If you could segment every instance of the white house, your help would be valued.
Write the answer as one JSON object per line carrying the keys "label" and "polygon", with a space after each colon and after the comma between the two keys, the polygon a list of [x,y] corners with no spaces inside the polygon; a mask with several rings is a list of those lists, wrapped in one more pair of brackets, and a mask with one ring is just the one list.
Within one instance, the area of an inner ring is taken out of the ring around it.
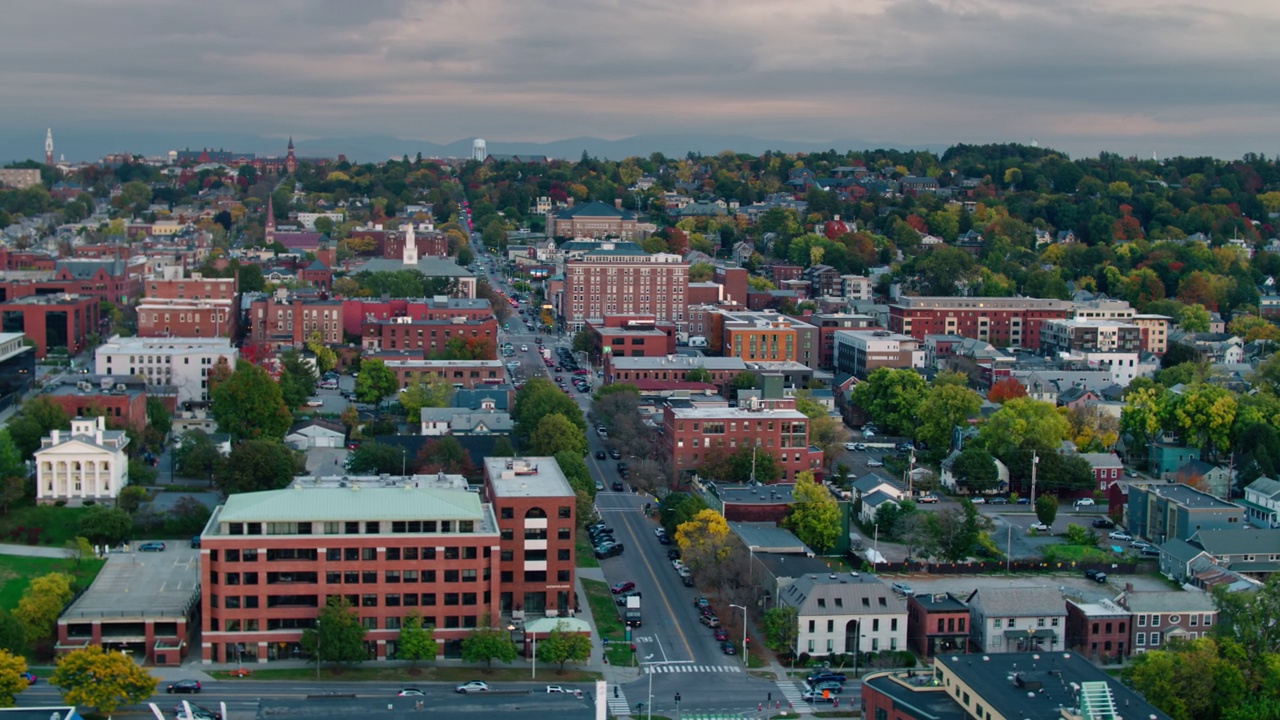
{"label": "white house", "polygon": [[1280,481],[1265,477],[1259,477],[1244,489],[1244,505],[1247,511],[1247,520],[1254,526],[1264,528],[1275,528],[1280,527]]}
{"label": "white house", "polygon": [[130,440],[124,431],[105,430],[105,417],[87,418],[72,419],[70,431],[53,430],[34,454],[37,472],[37,503],[47,504],[57,501],[81,501],[89,499],[99,502],[114,500],[128,483],[128,459],[124,451]]}
{"label": "white house", "polygon": [[825,575],[813,574],[802,576],[781,591],[779,601],[796,609],[798,617],[797,653],[805,652],[811,655],[824,655],[906,649],[907,607],[905,602],[875,576],[855,573]]}
{"label": "white house", "polygon": [[983,587],[969,596],[971,637],[975,644],[985,652],[1014,652],[1059,651],[1065,648],[1066,605],[1063,596],[1057,589],[1046,587]]}
{"label": "white house", "polygon": [[300,450],[315,448],[339,448],[343,446],[345,439],[345,433],[340,425],[330,422],[314,419],[301,422],[294,425],[284,439],[285,443]]}

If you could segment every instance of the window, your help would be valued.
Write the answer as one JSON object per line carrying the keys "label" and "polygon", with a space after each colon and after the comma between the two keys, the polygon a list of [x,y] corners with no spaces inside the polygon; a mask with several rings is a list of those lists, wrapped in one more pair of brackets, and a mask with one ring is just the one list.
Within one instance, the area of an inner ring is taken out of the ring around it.
{"label": "window", "polygon": [[993,621],[993,629],[1002,629],[1002,618],[995,618]]}
{"label": "window", "polygon": [[558,517],[562,519],[567,519],[571,517],[571,506],[562,506],[558,508]]}
{"label": "window", "polygon": [[[1137,620],[1137,627],[1146,627],[1146,616],[1143,614],[1139,614],[1136,616]],[[1139,634],[1139,638],[1140,637],[1145,634]]]}
{"label": "window", "polygon": [[1159,646],[1161,637],[1161,633],[1157,632],[1151,632],[1150,635],[1150,645],[1154,647]]}

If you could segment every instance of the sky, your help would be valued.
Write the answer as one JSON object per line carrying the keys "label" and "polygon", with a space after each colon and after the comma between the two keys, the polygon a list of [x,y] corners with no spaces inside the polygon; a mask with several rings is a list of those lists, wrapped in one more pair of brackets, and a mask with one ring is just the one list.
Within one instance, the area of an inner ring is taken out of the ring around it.
{"label": "sky", "polygon": [[739,135],[793,141],[860,141],[873,146],[1036,141],[1079,157],[1105,151],[1138,156],[1205,155],[1234,159],[1247,152],[1280,154],[1280,2],[1271,0],[250,0],[6,0],[0,17],[0,129],[33,135],[39,149],[45,130],[134,133],[188,131],[197,146],[202,133],[240,133],[268,137],[322,138],[382,135],[444,143],[466,138],[534,143],[589,135],[607,139],[653,134]]}

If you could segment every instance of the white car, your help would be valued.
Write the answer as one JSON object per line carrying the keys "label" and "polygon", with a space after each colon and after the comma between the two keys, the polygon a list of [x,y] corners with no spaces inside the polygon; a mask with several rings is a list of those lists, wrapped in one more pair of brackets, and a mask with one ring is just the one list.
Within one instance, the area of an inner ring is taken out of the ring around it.
{"label": "white car", "polygon": [[470,681],[459,685],[455,688],[455,692],[461,694],[466,694],[472,692],[486,692],[490,690],[489,686],[484,681]]}
{"label": "white car", "polygon": [[867,467],[882,467],[885,465],[882,461],[875,459],[869,459],[866,463]]}
{"label": "white car", "polygon": [[848,451],[852,451],[856,450],[856,444],[852,442],[845,442],[844,445],[844,449]]}
{"label": "white car", "polygon": [[316,398],[309,398],[305,403],[305,407],[319,407],[323,406],[323,400]]}
{"label": "white car", "polygon": [[680,558],[672,559],[672,567],[678,571],[684,570],[685,566]]}
{"label": "white car", "polygon": [[520,347],[521,351],[524,352],[528,351],[528,345],[523,343]]}
{"label": "white car", "polygon": [[1120,530],[1116,530],[1108,534],[1108,539],[1123,541],[1131,541],[1135,538],[1126,532]]}
{"label": "white car", "polygon": [[986,500],[985,497],[980,496],[970,497],[970,501],[972,504],[979,505],[986,504]]}
{"label": "white car", "polygon": [[1081,498],[1076,500],[1074,504],[1077,506],[1095,506],[1095,501],[1091,498]]}
{"label": "white car", "polygon": [[1037,522],[1030,525],[1030,529],[1041,532],[1048,532],[1051,530],[1050,526],[1040,522]]}

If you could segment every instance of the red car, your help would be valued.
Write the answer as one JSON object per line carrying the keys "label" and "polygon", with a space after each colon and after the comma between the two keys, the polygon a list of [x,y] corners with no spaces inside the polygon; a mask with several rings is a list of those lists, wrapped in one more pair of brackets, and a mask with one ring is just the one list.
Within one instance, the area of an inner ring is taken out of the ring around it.
{"label": "red car", "polygon": [[714,632],[714,636],[717,641],[727,641],[727,635],[726,631],[722,628],[715,628]]}
{"label": "red car", "polygon": [[626,592],[635,588],[635,583],[630,581],[618,583],[611,587],[611,593],[616,594]]}

